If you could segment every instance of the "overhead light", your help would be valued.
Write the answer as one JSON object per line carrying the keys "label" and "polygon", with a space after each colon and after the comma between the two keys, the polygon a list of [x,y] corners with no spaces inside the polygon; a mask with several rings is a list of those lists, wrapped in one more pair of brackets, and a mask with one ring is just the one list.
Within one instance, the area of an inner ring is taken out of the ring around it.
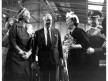
{"label": "overhead light", "polygon": [[87,0],[90,2],[102,3],[104,3],[104,0]]}
{"label": "overhead light", "polygon": [[97,10],[102,11],[102,8],[103,6],[92,5],[88,5],[88,9],[93,10]]}

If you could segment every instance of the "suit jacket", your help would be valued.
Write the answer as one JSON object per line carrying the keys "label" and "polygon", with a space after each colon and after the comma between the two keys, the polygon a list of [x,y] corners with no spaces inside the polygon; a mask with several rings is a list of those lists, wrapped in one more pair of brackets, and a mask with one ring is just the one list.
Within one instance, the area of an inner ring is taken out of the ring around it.
{"label": "suit jacket", "polygon": [[35,32],[34,42],[33,51],[33,61],[35,61],[35,57],[37,48],[38,48],[38,61],[40,68],[42,66],[46,66],[50,60],[52,65],[53,64],[57,65],[59,63],[59,59],[62,58],[63,58],[62,49],[61,41],[61,37],[59,31],[56,29],[52,29],[51,27],[51,43],[52,45],[50,49],[48,49],[45,43],[45,41],[44,28],[41,29]]}

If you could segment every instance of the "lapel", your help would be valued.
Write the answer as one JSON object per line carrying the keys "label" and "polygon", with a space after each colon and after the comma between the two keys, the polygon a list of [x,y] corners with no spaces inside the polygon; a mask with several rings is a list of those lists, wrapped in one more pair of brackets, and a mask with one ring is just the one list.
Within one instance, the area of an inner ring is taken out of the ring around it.
{"label": "lapel", "polygon": [[39,42],[44,43],[42,44],[46,45],[45,40],[44,29],[45,28],[42,28],[39,34],[39,40],[40,38]]}
{"label": "lapel", "polygon": [[51,40],[52,46],[51,49],[53,47],[54,43],[54,29],[51,28]]}
{"label": "lapel", "polygon": [[54,35],[53,37],[54,33],[54,31],[51,27],[51,42],[53,47],[54,39]]}
{"label": "lapel", "polygon": [[58,36],[55,30],[56,29],[51,29],[51,39],[52,47],[51,47],[52,49],[55,44],[55,41],[56,43],[58,39],[57,36]]}

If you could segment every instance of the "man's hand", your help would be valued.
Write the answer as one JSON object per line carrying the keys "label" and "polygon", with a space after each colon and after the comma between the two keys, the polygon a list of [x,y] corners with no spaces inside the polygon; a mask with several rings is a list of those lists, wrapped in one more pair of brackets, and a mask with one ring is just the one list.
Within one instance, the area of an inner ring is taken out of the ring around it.
{"label": "man's hand", "polygon": [[70,49],[74,49],[81,48],[83,47],[79,44],[72,44],[70,47]]}
{"label": "man's hand", "polygon": [[95,52],[94,48],[89,47],[86,52],[88,54],[93,54]]}

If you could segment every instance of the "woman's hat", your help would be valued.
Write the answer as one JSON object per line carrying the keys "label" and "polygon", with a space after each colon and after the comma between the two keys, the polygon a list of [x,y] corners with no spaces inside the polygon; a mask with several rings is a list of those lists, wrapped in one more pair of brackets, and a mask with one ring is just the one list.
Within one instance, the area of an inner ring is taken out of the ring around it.
{"label": "woman's hat", "polygon": [[66,14],[66,18],[73,18],[74,19],[75,17],[76,23],[79,23],[79,19],[77,15],[73,13],[75,12],[72,11],[71,12],[67,12]]}
{"label": "woman's hat", "polygon": [[[27,15],[28,11],[29,12],[26,8],[21,8],[23,9],[19,10],[17,17],[17,19],[20,19],[23,15],[23,17]],[[26,11],[27,13],[25,13]]]}

